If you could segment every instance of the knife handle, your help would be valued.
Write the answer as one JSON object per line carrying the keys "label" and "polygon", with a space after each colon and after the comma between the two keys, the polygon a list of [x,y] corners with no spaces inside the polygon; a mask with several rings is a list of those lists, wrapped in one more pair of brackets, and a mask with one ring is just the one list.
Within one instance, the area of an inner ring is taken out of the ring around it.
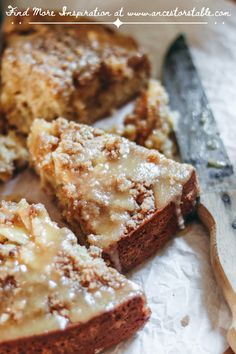
{"label": "knife handle", "polygon": [[236,190],[230,190],[232,191],[216,192],[203,194],[198,209],[198,214],[201,220],[210,232],[210,244],[211,262],[218,284],[222,289],[226,300],[230,308],[232,315],[232,323],[227,333],[227,339],[230,346],[236,354]]}

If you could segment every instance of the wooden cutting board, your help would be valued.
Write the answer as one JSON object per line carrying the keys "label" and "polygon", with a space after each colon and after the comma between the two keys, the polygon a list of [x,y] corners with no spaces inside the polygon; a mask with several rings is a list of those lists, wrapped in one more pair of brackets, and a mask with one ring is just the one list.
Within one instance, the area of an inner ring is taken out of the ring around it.
{"label": "wooden cutting board", "polygon": [[236,190],[227,191],[206,193],[201,196],[201,202],[198,208],[198,214],[200,218],[209,231],[210,235],[211,263],[217,280],[223,292],[232,314],[232,322],[227,334],[227,339],[230,346],[236,354]]}

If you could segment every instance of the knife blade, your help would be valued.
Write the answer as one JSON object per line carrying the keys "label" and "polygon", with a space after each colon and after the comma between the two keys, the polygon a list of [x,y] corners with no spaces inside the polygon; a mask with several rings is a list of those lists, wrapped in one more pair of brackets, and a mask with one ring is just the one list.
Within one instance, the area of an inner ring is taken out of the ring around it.
{"label": "knife blade", "polygon": [[170,47],[165,58],[163,72],[163,80],[170,98],[170,104],[173,109],[178,111],[181,117],[176,123],[175,129],[181,156],[183,161],[192,164],[196,167],[201,183],[202,188],[207,188],[211,185],[217,185],[222,182],[224,178],[233,174],[233,168],[219,134],[215,120],[198,74],[193,62],[188,46],[183,35],[180,35]]}
{"label": "knife blade", "polygon": [[236,187],[236,178],[233,174],[233,168],[219,134],[215,120],[195,66],[192,59],[189,48],[183,35],[180,35],[170,47],[165,57],[163,69],[163,81],[169,95],[171,108],[178,111],[179,115],[174,128],[182,160],[195,166],[199,176],[202,193],[197,211],[201,220],[208,229],[210,234],[210,243],[211,263],[217,280],[223,291],[232,313],[232,323],[227,334],[228,342],[236,354]]}

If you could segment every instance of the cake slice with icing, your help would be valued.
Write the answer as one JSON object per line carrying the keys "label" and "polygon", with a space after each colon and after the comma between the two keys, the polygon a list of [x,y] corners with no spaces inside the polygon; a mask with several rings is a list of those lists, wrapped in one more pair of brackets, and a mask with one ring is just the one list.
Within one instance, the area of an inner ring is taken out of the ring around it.
{"label": "cake slice with icing", "polygon": [[139,287],[120,274],[113,268],[108,268],[100,255],[100,250],[94,246],[88,250],[83,246],[78,245],[75,235],[68,228],[59,228],[56,223],[52,222],[45,208],[40,204],[29,205],[24,199],[17,203],[2,201],[0,205],[0,292],[1,296],[0,309],[0,353],[77,353],[86,354],[97,353],[131,335],[145,323],[150,313],[147,307],[145,298]]}
{"label": "cake slice with icing", "polygon": [[60,118],[50,123],[43,120],[36,120],[32,126],[28,142],[32,162],[44,185],[50,188],[57,198],[67,221],[75,231],[81,242],[100,247],[103,251],[104,258],[108,259],[118,270],[124,272],[128,271],[154,253],[183,225],[185,216],[193,210],[198,193],[198,187],[194,168],[186,164],[181,164],[166,158],[156,151],[147,149],[118,136],[106,133],[101,130]]}

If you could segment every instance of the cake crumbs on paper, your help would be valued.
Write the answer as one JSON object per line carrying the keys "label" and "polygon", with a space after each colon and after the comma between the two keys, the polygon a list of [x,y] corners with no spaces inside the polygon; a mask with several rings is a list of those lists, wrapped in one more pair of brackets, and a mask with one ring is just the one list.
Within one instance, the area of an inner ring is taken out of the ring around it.
{"label": "cake crumbs on paper", "polygon": [[189,315],[187,315],[183,317],[180,322],[181,322],[181,326],[183,327],[187,327],[189,325],[190,319]]}

